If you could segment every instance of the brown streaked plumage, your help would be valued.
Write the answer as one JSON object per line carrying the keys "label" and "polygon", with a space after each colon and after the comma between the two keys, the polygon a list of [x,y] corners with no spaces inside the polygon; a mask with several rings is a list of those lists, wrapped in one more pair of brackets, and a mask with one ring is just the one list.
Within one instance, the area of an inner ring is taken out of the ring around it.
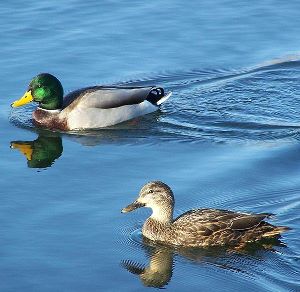
{"label": "brown streaked plumage", "polygon": [[235,246],[243,247],[246,243],[261,240],[265,238],[278,238],[282,232],[286,231],[290,228],[282,226],[275,226],[265,221],[271,214],[249,214],[217,209],[201,209],[191,210],[173,219],[173,213],[175,200],[172,191],[169,186],[159,181],[153,181],[145,185],[141,190],[138,199],[123,209],[123,213],[128,212],[143,206],[151,208],[153,212],[143,225],[142,232],[145,237],[151,240],[178,246],[197,247],[202,247],[222,245]]}

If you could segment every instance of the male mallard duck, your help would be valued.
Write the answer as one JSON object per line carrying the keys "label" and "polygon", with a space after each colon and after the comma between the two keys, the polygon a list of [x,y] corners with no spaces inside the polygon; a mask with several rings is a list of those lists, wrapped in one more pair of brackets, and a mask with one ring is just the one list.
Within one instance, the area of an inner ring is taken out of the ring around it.
{"label": "male mallard duck", "polygon": [[175,204],[173,193],[170,187],[164,183],[159,181],[154,181],[146,184],[141,190],[139,196],[133,203],[122,209],[122,213],[129,212],[140,207],[147,207],[152,209],[153,213],[145,222],[142,229],[142,235],[151,240],[173,245],[191,247],[202,247],[222,245],[235,246],[243,246],[247,243],[261,240],[265,238],[278,238],[282,232],[286,231],[290,228],[282,226],[274,226],[262,220],[269,217],[272,214],[249,214],[217,209],[201,209],[191,210],[174,219],[173,218],[174,202]]}
{"label": "male mallard duck", "polygon": [[59,80],[51,74],[46,73],[42,73],[33,78],[24,96],[10,105],[13,107],[19,107],[32,101],[40,103],[38,107],[33,113],[33,120],[36,125],[52,129],[68,130],[89,129],[99,128],[113,125],[156,111],[162,103],[170,97],[171,93],[165,95],[163,88],[154,86],[146,87],[105,86],[93,86],[77,90],[70,93],[63,98],[63,88]]}

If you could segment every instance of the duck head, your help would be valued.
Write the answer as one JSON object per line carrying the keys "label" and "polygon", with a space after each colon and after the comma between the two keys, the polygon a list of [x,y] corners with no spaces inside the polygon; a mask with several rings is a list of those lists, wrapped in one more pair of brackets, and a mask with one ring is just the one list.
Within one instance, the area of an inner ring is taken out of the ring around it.
{"label": "duck head", "polygon": [[48,73],[42,73],[33,78],[30,83],[26,92],[20,99],[16,101],[11,104],[12,107],[18,107],[26,104],[33,101],[39,103],[39,107],[48,110],[54,110],[62,108],[63,98],[63,88],[59,80],[54,76]]}
{"label": "duck head", "polygon": [[171,221],[173,216],[173,211],[175,202],[174,198],[173,193],[170,187],[164,183],[159,181],[154,181],[146,184],[142,188],[137,199],[126,207],[122,209],[122,213],[130,212],[138,208],[142,207],[146,207],[151,208],[153,212],[151,218],[155,219],[159,221]]}

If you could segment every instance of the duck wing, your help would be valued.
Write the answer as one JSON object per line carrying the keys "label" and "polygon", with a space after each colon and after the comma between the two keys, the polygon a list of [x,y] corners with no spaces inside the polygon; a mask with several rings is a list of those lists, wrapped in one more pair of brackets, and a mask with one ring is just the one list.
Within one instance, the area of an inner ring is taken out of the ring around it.
{"label": "duck wing", "polygon": [[233,230],[247,230],[252,229],[258,226],[264,219],[269,217],[273,215],[271,214],[238,214],[241,216],[236,216],[238,217],[232,219],[230,224],[229,228]]}
{"label": "duck wing", "polygon": [[211,235],[212,233],[223,229],[235,231],[239,231],[248,230],[256,227],[266,218],[271,216],[273,214],[252,214],[240,213],[226,210],[216,209],[198,209],[196,210],[191,210],[181,215],[174,220],[173,224],[178,225],[186,224],[191,225],[193,230],[195,229],[203,235]]}
{"label": "duck wing", "polygon": [[77,90],[72,92],[65,96],[63,103],[63,108],[69,107],[72,108],[79,106],[83,108],[93,108],[106,109],[120,107],[125,105],[129,105],[138,104],[146,100],[155,105],[159,105],[161,103],[159,101],[163,99],[165,95],[163,88],[154,86],[146,87],[105,86],[104,86],[94,86]]}
{"label": "duck wing", "polygon": [[263,220],[273,215],[268,213],[260,214],[249,214],[217,209],[199,209],[189,211],[176,218],[173,222],[172,236],[174,244],[180,245],[195,246],[231,245],[236,245],[242,248],[246,243],[260,240],[263,238],[279,237],[281,233],[290,229],[288,227],[280,226],[274,226]]}

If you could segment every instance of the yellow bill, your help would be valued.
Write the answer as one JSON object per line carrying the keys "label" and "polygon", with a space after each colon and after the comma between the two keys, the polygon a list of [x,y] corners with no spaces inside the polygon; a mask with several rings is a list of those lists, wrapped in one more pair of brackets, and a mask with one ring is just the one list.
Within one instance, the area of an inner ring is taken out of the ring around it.
{"label": "yellow bill", "polygon": [[11,148],[13,149],[17,149],[30,161],[32,159],[32,155],[33,151],[32,145],[20,142],[12,142],[11,144]]}
{"label": "yellow bill", "polygon": [[18,107],[26,104],[32,101],[33,101],[33,97],[31,93],[31,90],[30,90],[26,92],[20,99],[16,101],[11,104],[12,107]]}

